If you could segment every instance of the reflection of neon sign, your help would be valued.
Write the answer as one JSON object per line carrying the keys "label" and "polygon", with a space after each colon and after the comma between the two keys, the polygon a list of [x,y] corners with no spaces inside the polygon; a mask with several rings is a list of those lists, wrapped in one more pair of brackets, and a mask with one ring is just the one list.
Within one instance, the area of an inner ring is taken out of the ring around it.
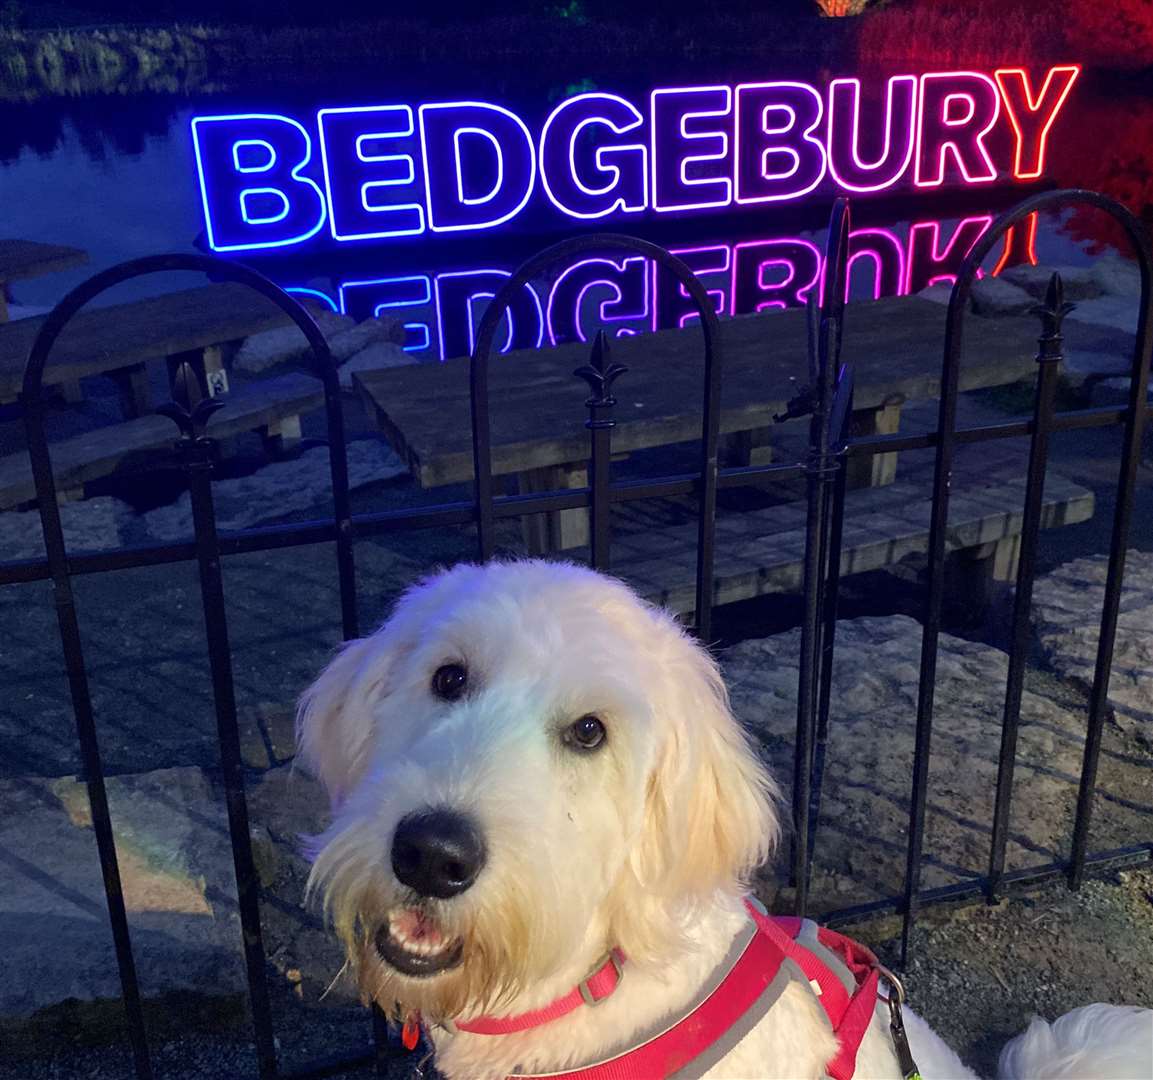
{"label": "reflection of neon sign", "polygon": [[[606,324],[617,335],[683,326],[696,316],[696,310],[679,281],[640,256],[615,257],[577,255],[569,265],[558,267],[550,284],[529,283],[516,298],[496,340],[502,350],[588,340],[596,326]],[[386,315],[401,319],[406,330],[406,350],[431,358],[449,358],[470,353],[483,307],[509,275],[507,269],[481,269],[342,281],[333,297],[312,288],[289,288],[357,318]],[[774,237],[673,250],[701,279],[718,313],[737,315],[802,305],[812,290],[824,288],[823,256],[817,245],[802,237]],[[949,224],[938,221],[915,222],[902,234],[887,228],[864,227],[850,232],[846,296],[871,298],[914,293],[933,283],[951,282],[960,262],[986,230],[993,218],[982,214]],[[1009,232],[993,272],[1019,262],[1035,262],[1036,215]]]}
{"label": "reflection of neon sign", "polygon": [[325,226],[337,242],[492,229],[518,218],[534,201],[568,218],[585,220],[654,211],[684,213],[801,199],[821,186],[852,193],[880,191],[902,183],[922,188],[1041,177],[1051,129],[1081,69],[1061,64],[1036,75],[1022,68],[897,75],[867,92],[858,78],[833,79],[824,91],[805,82],[784,81],[656,89],[649,94],[647,112],[618,94],[579,94],[556,105],[535,134],[519,115],[501,106],[480,100],[320,109],[311,128],[292,116],[254,113],[196,117],[191,128],[208,240],[217,252],[285,247],[306,242]]}

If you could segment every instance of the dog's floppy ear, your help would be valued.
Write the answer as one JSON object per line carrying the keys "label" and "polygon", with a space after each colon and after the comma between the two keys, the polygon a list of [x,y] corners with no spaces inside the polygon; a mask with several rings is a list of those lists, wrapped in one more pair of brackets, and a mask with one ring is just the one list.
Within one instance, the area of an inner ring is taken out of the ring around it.
{"label": "dog's floppy ear", "polygon": [[335,808],[359,781],[367,762],[374,726],[372,707],[387,677],[389,651],[385,645],[383,631],[372,636],[347,642],[300,698],[297,709],[296,728],[297,747],[303,763],[325,786]]}
{"label": "dog's floppy ear", "polygon": [[[743,891],[752,872],[766,859],[779,838],[778,790],[743,729],[730,711],[727,692],[716,664],[704,649],[677,631],[680,637],[667,660],[668,686],[653,705],[664,713],[655,719],[664,731],[656,764],[648,779],[641,839],[631,858],[631,868],[642,897],[663,906],[665,919],[708,900],[719,890],[737,893]],[[644,948],[645,928],[633,923],[633,948]]]}

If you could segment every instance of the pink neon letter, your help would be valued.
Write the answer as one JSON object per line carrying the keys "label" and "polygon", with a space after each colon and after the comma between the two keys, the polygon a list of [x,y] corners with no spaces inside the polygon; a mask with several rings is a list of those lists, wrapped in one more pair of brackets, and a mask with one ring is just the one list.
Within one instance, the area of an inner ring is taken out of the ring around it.
{"label": "pink neon letter", "polygon": [[[834,79],[829,88],[828,129],[828,153],[830,173],[842,189],[855,192],[868,192],[882,190],[897,182],[906,171],[912,158],[915,118],[917,78],[909,74],[888,79],[883,136],[878,155],[869,162],[862,161],[861,152],[861,86],[859,78]],[[870,131],[880,126],[872,120],[868,125]]]}
{"label": "pink neon letter", "polygon": [[1058,112],[1066,99],[1081,69],[1079,65],[1061,65],[1050,69],[1038,95],[1033,97],[1029,76],[1024,69],[997,69],[994,74],[1016,138],[1014,174],[1018,179],[1038,178],[1043,172],[1046,138]]}
{"label": "pink neon letter", "polygon": [[944,181],[949,157],[967,183],[989,182],[996,179],[997,173],[984,144],[984,138],[992,130],[999,116],[1000,96],[993,80],[984,74],[963,71],[922,75],[920,85],[915,177],[915,185],[925,187],[940,186]]}
{"label": "pink neon letter", "polygon": [[813,190],[824,176],[826,164],[825,148],[813,133],[821,121],[823,103],[817,91],[807,84],[796,81],[738,85],[735,92],[735,134],[737,149],[734,171],[737,203],[756,203],[795,199]]}
{"label": "pink neon letter", "polygon": [[734,246],[731,310],[733,315],[757,312],[770,308],[786,308],[804,305],[810,290],[820,282],[822,258],[814,244],[801,239],[786,238],[741,244]]}
{"label": "pink neon letter", "polygon": [[865,258],[873,263],[872,299],[903,294],[905,283],[905,253],[901,242],[895,234],[885,229],[860,229],[850,232],[848,244],[848,259],[846,269],[846,300],[851,299],[854,263]]}
{"label": "pink neon letter", "polygon": [[992,222],[992,216],[986,215],[960,220],[943,249],[940,245],[941,222],[933,221],[914,224],[910,227],[906,294],[915,294],[930,285],[940,282],[952,283],[961,262]]}

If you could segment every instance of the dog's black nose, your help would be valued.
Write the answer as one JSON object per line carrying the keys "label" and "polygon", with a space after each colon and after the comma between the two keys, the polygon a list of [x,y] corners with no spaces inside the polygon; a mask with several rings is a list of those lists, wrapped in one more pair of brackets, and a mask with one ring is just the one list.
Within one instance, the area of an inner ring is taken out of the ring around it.
{"label": "dog's black nose", "polygon": [[474,882],[485,863],[486,855],[482,838],[468,818],[447,808],[432,808],[407,815],[398,824],[393,841],[391,855],[392,866],[397,879],[421,895],[447,899],[466,891]]}

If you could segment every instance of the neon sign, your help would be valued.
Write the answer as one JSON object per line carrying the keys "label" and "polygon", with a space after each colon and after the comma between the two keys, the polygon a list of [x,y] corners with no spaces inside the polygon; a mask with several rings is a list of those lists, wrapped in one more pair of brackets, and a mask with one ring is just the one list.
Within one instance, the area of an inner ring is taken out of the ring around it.
{"label": "neon sign", "polygon": [[[697,312],[680,282],[643,257],[598,255],[576,255],[570,264],[558,268],[550,283],[529,282],[518,295],[495,340],[502,351],[587,340],[595,326],[602,325],[618,336],[687,325]],[[317,289],[290,286],[288,290],[360,319],[390,314],[404,323],[407,351],[435,360],[469,354],[484,305],[509,276],[509,270],[486,267],[342,281],[332,295]],[[793,235],[671,249],[699,275],[718,314],[735,315],[800,306],[814,289],[824,288],[823,255],[810,239]],[[863,227],[849,233],[847,294],[875,298],[916,293],[930,284],[952,281],[959,263],[992,223],[991,215],[978,215],[951,222],[923,221],[912,223],[903,234],[889,228]],[[1036,215],[1008,233],[993,274],[1014,263],[1035,262]]]}
{"label": "neon sign", "polygon": [[199,116],[191,124],[207,238],[212,250],[227,252],[299,245],[325,230],[335,243],[349,243],[418,235],[491,230],[511,222],[533,205],[570,219],[587,220],[651,213],[689,213],[800,200],[820,187],[852,193],[883,191],[902,183],[918,188],[1036,179],[1043,174],[1047,141],[1081,69],[1073,64],[1053,66],[1039,76],[1022,68],[895,75],[866,94],[859,78],[834,78],[824,90],[804,82],[786,81],[660,88],[649,93],[646,110],[616,93],[583,93],[559,102],[536,131],[510,109],[481,100],[323,108],[311,119],[264,113]]}

